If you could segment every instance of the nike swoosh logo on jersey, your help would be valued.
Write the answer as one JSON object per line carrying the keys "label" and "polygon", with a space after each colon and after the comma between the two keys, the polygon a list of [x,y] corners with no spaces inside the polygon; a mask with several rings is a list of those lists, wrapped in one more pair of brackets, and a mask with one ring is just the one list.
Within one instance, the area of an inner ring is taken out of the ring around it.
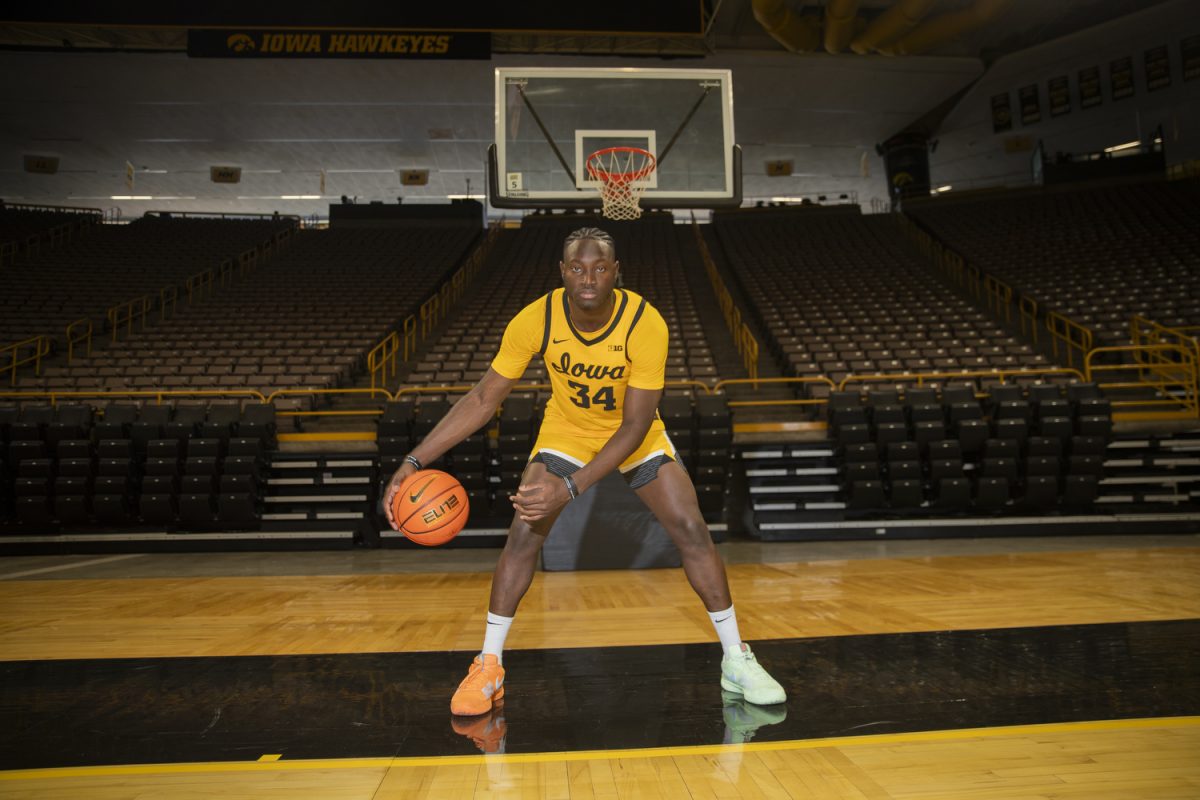
{"label": "nike swoosh logo on jersey", "polygon": [[429,479],[416,493],[410,495],[410,502],[416,503],[420,498],[431,483],[436,479],[437,475]]}
{"label": "nike swoosh logo on jersey", "polygon": [[557,339],[553,339],[552,342],[554,344],[558,344],[563,342],[568,341],[569,337],[565,337],[567,338]]}

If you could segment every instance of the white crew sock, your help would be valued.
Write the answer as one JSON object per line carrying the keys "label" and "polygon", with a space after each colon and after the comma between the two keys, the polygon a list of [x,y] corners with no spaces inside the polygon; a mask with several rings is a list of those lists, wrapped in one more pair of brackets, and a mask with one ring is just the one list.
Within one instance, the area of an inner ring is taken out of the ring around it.
{"label": "white crew sock", "polygon": [[497,660],[502,664],[502,653],[506,637],[514,617],[506,617],[495,614],[489,611],[487,615],[487,622],[483,647],[481,652],[487,654],[493,654],[497,656]]}
{"label": "white crew sock", "polygon": [[734,606],[731,605],[728,609],[716,612],[708,612],[720,641],[722,649],[725,653],[732,647],[740,644],[741,642]]}

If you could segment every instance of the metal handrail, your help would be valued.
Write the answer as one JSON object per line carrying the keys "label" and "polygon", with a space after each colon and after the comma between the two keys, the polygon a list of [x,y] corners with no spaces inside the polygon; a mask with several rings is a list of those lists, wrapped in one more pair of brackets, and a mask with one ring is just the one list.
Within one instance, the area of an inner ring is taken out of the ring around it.
{"label": "metal handrail", "polygon": [[371,387],[386,386],[389,377],[395,377],[398,373],[398,352],[400,348],[400,339],[396,331],[390,331],[368,354],[367,361],[368,371],[371,377]]}
{"label": "metal handrail", "polygon": [[1086,360],[1087,355],[1093,348],[1094,336],[1092,330],[1056,311],[1049,311],[1046,316],[1046,328],[1051,336],[1052,353],[1055,358],[1059,358],[1059,342],[1063,343],[1068,364],[1073,367],[1075,358],[1075,350],[1080,351],[1081,364]]}
{"label": "metal handrail", "polygon": [[92,207],[64,206],[39,204],[17,203],[7,203],[5,207],[10,210],[56,211],[61,211],[102,218],[103,212],[99,209]]}
{"label": "metal handrail", "polygon": [[[1034,298],[1026,294],[1021,294],[1018,300],[1020,328],[1022,334],[1031,337],[1035,345],[1038,343],[1038,328],[1037,324],[1038,312],[1038,303]],[[1025,328],[1028,321],[1028,330]]]}
{"label": "metal handrail", "polygon": [[[86,342],[86,356],[90,356],[92,351],[93,321],[86,316],[71,323],[66,328],[66,337],[68,349],[68,365],[73,361],[75,345],[80,342]],[[84,327],[83,334],[77,333],[80,326]]]}
{"label": "metal handrail", "polygon": [[[0,369],[10,373],[10,385],[15,385],[18,368],[31,363],[35,365],[35,375],[40,375],[41,361],[51,351],[51,343],[49,338],[43,335],[37,335],[0,348],[0,354],[8,351],[12,353],[11,362]],[[21,349],[33,345],[33,354],[22,358],[20,354]]]}
{"label": "metal handrail", "polygon": [[752,381],[758,378],[759,345],[748,325],[744,322],[742,314],[721,276],[693,213],[692,218],[693,233],[712,288],[720,306],[736,348],[743,361],[743,366]]}
{"label": "metal handrail", "polygon": [[188,276],[185,281],[185,287],[187,291],[187,298],[189,306],[192,304],[193,300],[199,300],[212,295],[214,286],[214,277],[213,270],[210,268]]}
{"label": "metal handrail", "polygon": [[143,295],[112,307],[107,310],[107,317],[110,327],[112,344],[117,342],[120,328],[125,325],[127,334],[132,334],[134,320],[139,318],[143,331],[152,303],[149,295]]}
{"label": "metal handrail", "polygon": [[257,399],[264,404],[268,398],[256,390],[224,390],[182,389],[151,389],[149,390],[107,390],[85,391],[74,390],[62,391],[51,390],[41,391],[0,391],[0,397],[25,399],[48,399],[52,406],[60,399],[67,398],[153,397],[157,399],[157,403],[161,405],[165,397],[189,397],[194,396],[213,397],[246,396]]}
{"label": "metal handrail", "polygon": [[160,290],[159,299],[160,321],[164,321],[168,318],[167,310],[169,306],[172,315],[176,312],[178,297],[178,288],[175,286],[167,286]]}
{"label": "metal handrail", "polygon": [[1010,285],[990,274],[985,274],[983,281],[984,290],[988,309],[999,319],[1002,314],[1005,323],[1011,323],[1013,290]]}
{"label": "metal handrail", "polygon": [[845,377],[837,386],[838,390],[844,390],[847,385],[852,383],[883,382],[910,383],[915,381],[917,386],[923,386],[926,381],[936,380],[941,381],[958,379],[997,378],[1003,383],[1011,378],[1053,375],[1066,375],[1086,380],[1084,373],[1074,368],[1048,367],[1035,369],[1026,368],[1014,370],[966,370],[951,372],[883,373],[859,375],[852,374]]}
{"label": "metal handrail", "polygon": [[[1148,400],[1133,400],[1117,399],[1112,401],[1113,407],[1130,406],[1161,405],[1165,403],[1178,403],[1184,409],[1173,416],[1184,418],[1200,418],[1200,354],[1186,344],[1131,345],[1094,348],[1086,354],[1085,371],[1090,381],[1096,382],[1101,389],[1150,388],[1165,396]],[[1094,377],[1096,372],[1125,372],[1137,370],[1140,378],[1135,382],[1114,382],[1102,383]],[[1094,363],[1095,358],[1110,353],[1133,353],[1133,363]],[[1175,357],[1147,363],[1142,357],[1152,353]],[[1159,380],[1146,380],[1146,372],[1151,372]]]}
{"label": "metal handrail", "polygon": [[402,328],[404,333],[403,340],[404,361],[407,362],[415,352],[417,348],[417,332],[416,319],[415,315],[410,315],[402,321]]}
{"label": "metal handrail", "polygon": [[[750,379],[727,379],[718,381],[710,388],[713,394],[719,393],[731,386],[752,385],[756,391],[759,384],[776,385],[799,384],[818,384],[827,386],[831,390],[836,388],[834,382],[826,376],[799,376],[795,377],[781,377]],[[734,407],[802,406],[824,404],[828,402],[827,398],[797,398],[786,400],[744,400],[728,401],[727,406]]]}
{"label": "metal handrail", "polygon": [[166,216],[172,218],[201,218],[260,219],[271,220],[275,219],[290,220],[299,225],[301,221],[301,216],[292,214],[233,212],[182,211],[168,210],[148,210],[142,216]]}

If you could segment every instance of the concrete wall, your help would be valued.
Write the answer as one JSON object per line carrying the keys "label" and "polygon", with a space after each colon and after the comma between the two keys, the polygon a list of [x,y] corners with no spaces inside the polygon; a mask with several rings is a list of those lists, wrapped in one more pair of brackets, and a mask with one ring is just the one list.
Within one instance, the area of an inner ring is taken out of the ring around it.
{"label": "concrete wall", "polygon": [[[1024,135],[1043,142],[1046,152],[1087,152],[1149,136],[1155,125],[1163,124],[1168,165],[1200,157],[1200,79],[1183,81],[1179,40],[1200,33],[1200,4],[1194,0],[1176,0],[998,59],[944,121],[936,137],[939,143],[930,160],[934,186],[950,184],[956,189],[1030,185],[1031,152],[1005,152],[1005,138]],[[1146,90],[1144,50],[1164,44],[1168,47],[1172,80],[1171,87],[1151,92]],[[1133,64],[1135,95],[1118,100],[1112,100],[1109,67],[1111,60],[1130,55]],[[1078,104],[1078,71],[1091,65],[1100,67],[1103,103],[1083,110]],[[1051,119],[1048,106],[1047,80],[1065,74],[1070,77],[1071,113]],[[1039,85],[1041,121],[1027,126],[1021,125],[1018,89],[1033,82]],[[992,133],[991,96],[1008,90],[1014,119],[1011,131]]]}

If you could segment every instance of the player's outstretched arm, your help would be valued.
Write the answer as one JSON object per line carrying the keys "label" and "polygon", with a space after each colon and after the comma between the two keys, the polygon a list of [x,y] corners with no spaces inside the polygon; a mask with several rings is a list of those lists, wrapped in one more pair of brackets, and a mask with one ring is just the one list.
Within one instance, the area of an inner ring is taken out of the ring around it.
{"label": "player's outstretched arm", "polygon": [[[648,390],[629,387],[625,393],[622,424],[589,463],[574,473],[572,478],[581,494],[625,461],[642,443],[655,417],[662,390]],[[521,485],[516,494],[510,497],[520,518],[527,522],[533,522],[548,515],[568,502],[570,496],[563,479],[547,472],[539,482]]]}
{"label": "player's outstretched arm", "polygon": [[[423,465],[429,465],[447,451],[487,424],[495,415],[497,409],[510,392],[517,381],[503,376],[490,368],[468,393],[461,398],[412,452],[412,456]],[[402,483],[416,471],[416,467],[406,461],[393,475],[384,494],[383,508],[390,524],[395,528],[395,523],[391,516],[392,498]]]}

